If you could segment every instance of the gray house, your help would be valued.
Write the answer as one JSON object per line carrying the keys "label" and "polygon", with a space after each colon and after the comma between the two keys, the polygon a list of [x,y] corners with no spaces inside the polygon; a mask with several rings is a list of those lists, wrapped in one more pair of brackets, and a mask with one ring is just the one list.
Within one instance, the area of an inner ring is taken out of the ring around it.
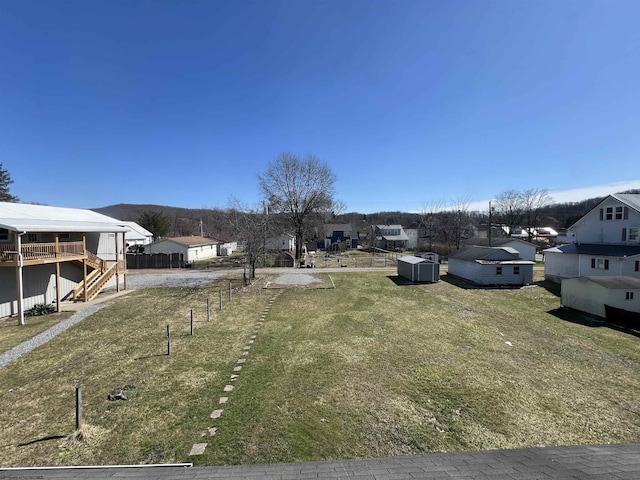
{"label": "gray house", "polygon": [[508,247],[492,247],[471,246],[462,249],[450,255],[449,260],[448,273],[467,280],[479,285],[504,286],[514,286],[531,284],[533,280],[533,268],[534,262],[522,259],[515,249]]}
{"label": "gray house", "polygon": [[403,256],[397,260],[397,269],[398,275],[413,282],[435,282],[439,281],[439,262],[423,258],[412,256]]}
{"label": "gray house", "polygon": [[[561,301],[562,306],[571,308],[597,316],[609,319],[616,316],[620,316],[623,312],[634,313],[640,318],[640,279],[631,277],[621,276],[604,277],[599,276],[567,278],[562,280]],[[640,320],[636,326],[640,327]]]}

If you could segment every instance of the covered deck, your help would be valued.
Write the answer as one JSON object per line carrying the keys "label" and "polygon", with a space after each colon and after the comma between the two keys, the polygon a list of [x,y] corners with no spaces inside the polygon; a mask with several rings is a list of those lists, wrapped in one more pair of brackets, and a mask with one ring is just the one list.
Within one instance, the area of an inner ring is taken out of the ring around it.
{"label": "covered deck", "polygon": [[25,266],[72,261],[81,261],[88,258],[85,241],[60,241],[48,243],[26,243],[19,246],[8,244],[0,244],[0,267],[16,267],[20,265],[20,253],[22,258],[22,265]]}

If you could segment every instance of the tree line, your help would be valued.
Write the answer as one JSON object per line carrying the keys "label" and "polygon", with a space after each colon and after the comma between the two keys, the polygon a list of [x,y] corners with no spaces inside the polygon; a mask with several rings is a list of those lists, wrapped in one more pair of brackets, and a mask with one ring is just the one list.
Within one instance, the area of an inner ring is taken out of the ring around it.
{"label": "tree line", "polygon": [[[128,206],[137,210],[113,210],[118,208],[125,209],[125,204],[96,210],[123,220],[133,220],[153,233],[155,239],[170,236],[186,236],[200,233],[208,237],[230,237],[245,244],[245,264],[248,280],[254,277],[256,261],[265,251],[267,238],[286,232],[294,233],[296,240],[295,259],[300,260],[305,242],[324,238],[324,224],[329,223],[348,223],[354,225],[357,232],[363,232],[361,239],[365,246],[372,246],[375,242],[370,227],[379,224],[399,224],[406,228],[417,228],[423,241],[422,248],[446,255],[457,249],[481,227],[491,235],[496,229],[509,235],[518,227],[524,227],[532,241],[535,228],[546,226],[558,229],[568,227],[603,199],[596,198],[574,203],[554,203],[547,189],[506,190],[498,194],[485,211],[471,211],[469,198],[461,198],[446,202],[433,200],[424,203],[415,213],[386,211],[372,214],[344,213],[345,205],[335,197],[336,175],[327,164],[313,155],[301,156],[285,151],[267,165],[266,170],[258,175],[258,188],[262,201],[257,205],[245,205],[236,199],[231,199],[227,208],[197,209],[182,209],[174,207],[148,206],[141,210],[135,205]],[[10,193],[9,187],[13,182],[8,171],[0,164],[0,201],[18,202],[18,198]]]}

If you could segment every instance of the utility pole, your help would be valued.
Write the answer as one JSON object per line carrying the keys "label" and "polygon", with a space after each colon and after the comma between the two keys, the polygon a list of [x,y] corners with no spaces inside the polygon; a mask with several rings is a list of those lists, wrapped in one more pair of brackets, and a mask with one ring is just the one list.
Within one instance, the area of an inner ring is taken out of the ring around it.
{"label": "utility pole", "polygon": [[204,237],[203,226],[203,222],[201,217],[199,224],[200,228],[200,236],[203,237]]}
{"label": "utility pole", "polygon": [[489,247],[492,247],[492,210],[491,201],[489,201],[489,220],[488,237],[488,241]]}

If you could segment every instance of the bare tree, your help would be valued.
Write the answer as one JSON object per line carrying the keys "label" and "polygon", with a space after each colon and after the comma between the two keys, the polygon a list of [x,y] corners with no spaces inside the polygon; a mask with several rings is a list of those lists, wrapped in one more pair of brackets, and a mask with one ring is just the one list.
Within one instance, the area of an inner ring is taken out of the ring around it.
{"label": "bare tree", "polygon": [[430,202],[423,203],[419,211],[420,218],[419,227],[419,238],[427,238],[427,243],[428,251],[433,251],[434,247],[434,242],[438,237],[438,232],[441,222],[441,218],[440,213],[445,210],[445,202],[438,200],[431,200]]}
{"label": "bare tree", "polygon": [[541,226],[540,224],[541,220],[540,213],[542,209],[551,203],[552,199],[547,189],[529,189],[524,191],[521,195],[524,208],[524,218],[527,225],[527,232],[529,241],[533,240],[535,229]]}
{"label": "bare tree", "polygon": [[273,207],[275,212],[284,214],[293,228],[296,241],[296,261],[301,258],[303,245],[306,235],[310,233],[310,227],[314,220],[323,215],[331,214],[335,206],[334,193],[335,175],[328,165],[311,154],[303,158],[290,153],[282,153],[278,158],[270,162],[266,172],[259,176],[260,187],[269,204]]}
{"label": "bare tree", "polygon": [[271,234],[268,207],[264,205],[260,208],[249,208],[242,205],[237,199],[233,198],[229,202],[229,208],[227,211],[227,221],[237,237],[244,245],[244,272],[243,274],[245,285],[249,284],[255,277],[256,264],[259,257],[265,253],[266,237]]}
{"label": "bare tree", "polygon": [[511,189],[503,192],[496,196],[496,199],[494,203],[495,211],[499,220],[504,226],[508,227],[508,235],[511,236],[514,228],[520,224],[522,220],[525,208],[524,198],[521,192]]}

